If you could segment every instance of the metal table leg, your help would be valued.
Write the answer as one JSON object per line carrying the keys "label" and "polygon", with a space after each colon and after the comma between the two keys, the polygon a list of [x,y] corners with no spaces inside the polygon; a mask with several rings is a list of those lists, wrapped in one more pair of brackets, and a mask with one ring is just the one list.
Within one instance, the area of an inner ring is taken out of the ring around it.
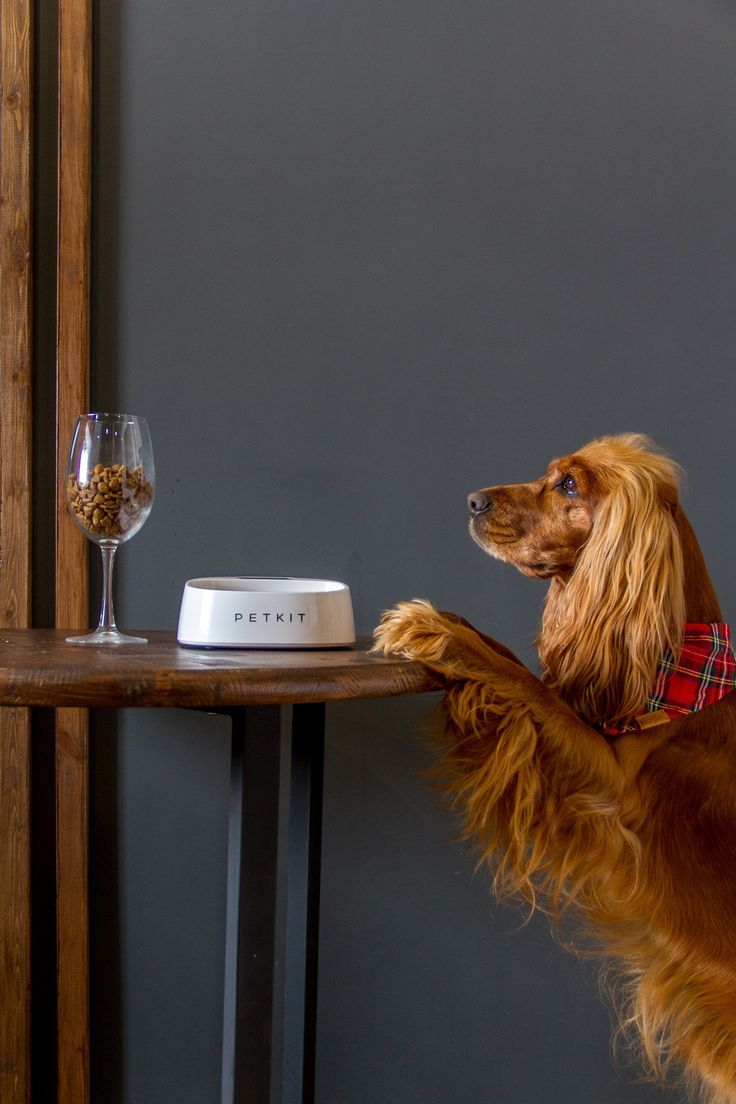
{"label": "metal table leg", "polygon": [[222,1077],[222,1104],[314,1104],[314,1089],[321,827],[324,744],[324,704],[295,705],[288,713],[283,732],[280,706],[250,707],[232,711],[232,755],[228,860]]}
{"label": "metal table leg", "polygon": [[285,937],[283,1104],[313,1104],[315,1097],[315,1068],[322,818],[325,706],[321,704],[297,705],[293,710],[291,741],[290,795],[287,844],[286,925]]}

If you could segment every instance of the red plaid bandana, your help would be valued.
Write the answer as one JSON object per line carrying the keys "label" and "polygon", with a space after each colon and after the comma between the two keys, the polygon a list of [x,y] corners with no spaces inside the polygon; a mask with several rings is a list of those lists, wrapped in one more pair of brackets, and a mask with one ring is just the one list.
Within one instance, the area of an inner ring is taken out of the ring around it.
{"label": "red plaid bandana", "polygon": [[653,689],[647,699],[643,712],[629,724],[620,726],[603,724],[599,726],[604,733],[611,735],[633,732],[698,711],[716,702],[736,689],[736,657],[732,645],[729,625],[722,623],[686,623],[684,630],[682,651],[677,661],[671,651],[666,651],[659,664]]}

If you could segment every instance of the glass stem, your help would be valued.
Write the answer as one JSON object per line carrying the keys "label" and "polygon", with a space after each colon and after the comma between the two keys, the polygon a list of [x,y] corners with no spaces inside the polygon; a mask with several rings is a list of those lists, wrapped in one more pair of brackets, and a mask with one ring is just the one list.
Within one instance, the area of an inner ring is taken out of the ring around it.
{"label": "glass stem", "polygon": [[103,630],[115,631],[116,627],[114,614],[112,585],[114,557],[118,546],[111,542],[100,542],[103,566],[103,584],[101,608],[98,629]]}

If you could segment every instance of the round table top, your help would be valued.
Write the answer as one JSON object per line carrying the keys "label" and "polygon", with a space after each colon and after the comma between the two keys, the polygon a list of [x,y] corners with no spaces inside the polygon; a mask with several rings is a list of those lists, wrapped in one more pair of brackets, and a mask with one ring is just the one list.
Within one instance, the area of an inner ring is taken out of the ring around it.
{"label": "round table top", "polygon": [[0,705],[98,707],[136,707],[153,706],[205,708],[230,708],[247,705],[343,700],[419,693],[439,689],[438,684],[421,664],[398,657],[377,656],[368,651],[371,641],[365,637],[349,648],[322,650],[270,650],[189,648],[179,645],[173,632],[140,630],[148,644],[100,646],[66,644],[67,631],[48,629],[0,629]]}

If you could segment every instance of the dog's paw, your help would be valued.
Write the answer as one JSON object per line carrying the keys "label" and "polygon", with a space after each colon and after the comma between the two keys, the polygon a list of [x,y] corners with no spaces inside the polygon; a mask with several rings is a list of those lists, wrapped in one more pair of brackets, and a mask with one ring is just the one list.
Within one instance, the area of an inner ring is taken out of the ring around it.
{"label": "dog's paw", "polygon": [[383,614],[381,621],[374,632],[374,643],[371,650],[384,655],[395,654],[432,663],[442,657],[451,625],[446,617],[425,600],[416,599],[402,602]]}

